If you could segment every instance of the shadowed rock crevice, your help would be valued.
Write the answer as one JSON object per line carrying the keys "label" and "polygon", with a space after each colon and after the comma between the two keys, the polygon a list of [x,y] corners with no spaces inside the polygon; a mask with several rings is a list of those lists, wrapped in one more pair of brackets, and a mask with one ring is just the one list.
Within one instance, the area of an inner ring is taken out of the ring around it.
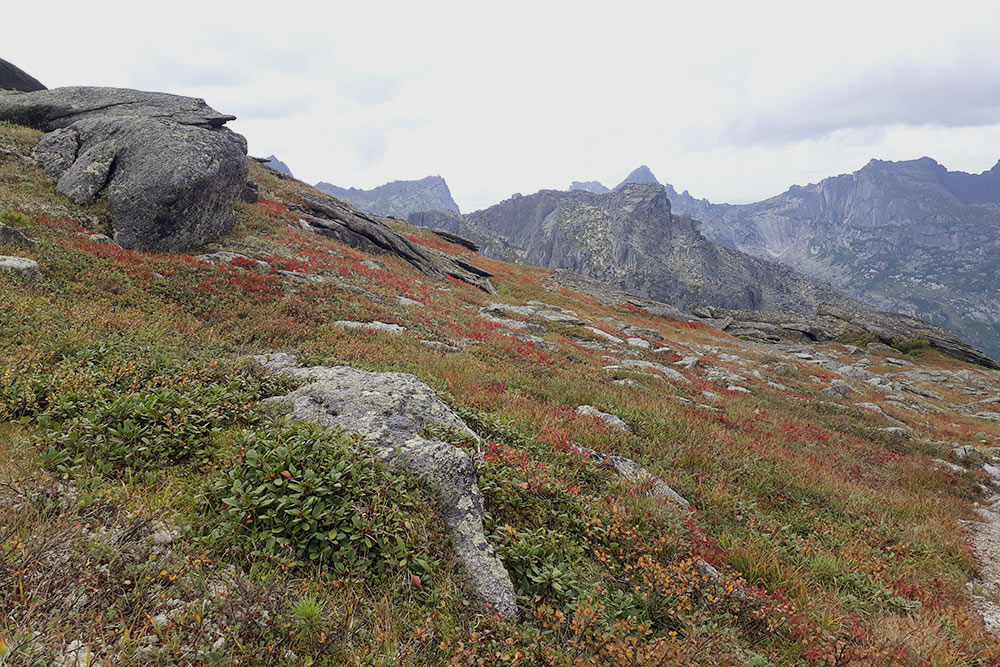
{"label": "shadowed rock crevice", "polygon": [[478,436],[449,408],[439,400],[432,389],[413,375],[402,373],[374,373],[347,367],[298,367],[289,355],[280,354],[255,358],[274,372],[307,380],[307,384],[285,396],[268,400],[299,419],[360,434],[364,440],[388,466],[424,480],[436,493],[438,510],[445,524],[457,555],[462,564],[468,587],[486,611],[510,618],[517,612],[513,584],[502,562],[485,536],[483,525],[483,503],[472,458],[464,451],[446,442],[427,439],[421,436],[429,427],[444,427],[478,440]]}
{"label": "shadowed rock crevice", "polygon": [[0,119],[48,131],[33,151],[33,157],[51,177],[58,178],[57,190],[78,205],[90,204],[101,194],[107,197],[112,214],[115,242],[125,248],[164,252],[184,250],[214,240],[229,230],[236,222],[234,203],[247,191],[248,175],[245,139],[222,126],[236,117],[218,113],[201,99],[115,88],[72,87],[26,93],[0,93]]}

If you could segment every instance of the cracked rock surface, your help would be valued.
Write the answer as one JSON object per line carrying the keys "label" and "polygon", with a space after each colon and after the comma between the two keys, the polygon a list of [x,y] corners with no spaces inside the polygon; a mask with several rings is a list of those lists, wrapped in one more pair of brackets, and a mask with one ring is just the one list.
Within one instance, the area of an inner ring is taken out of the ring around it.
{"label": "cracked rock surface", "polygon": [[218,113],[200,99],[127,89],[94,87],[68,87],[30,92],[0,92],[0,119],[48,132],[33,150],[33,157],[51,177],[58,178],[57,190],[79,205],[91,203],[102,193],[107,197],[112,214],[115,242],[125,248],[159,252],[180,251],[217,239],[236,223],[234,204],[248,186],[246,139],[222,126],[236,117]]}
{"label": "cracked rock surface", "polygon": [[472,458],[464,451],[446,442],[420,436],[429,426],[443,427],[479,439],[451,409],[438,399],[433,389],[412,375],[404,373],[375,373],[347,367],[298,367],[290,355],[278,354],[255,358],[274,372],[305,379],[308,383],[285,396],[268,400],[283,406],[295,418],[363,435],[366,445],[372,448],[388,466],[426,481],[435,491],[437,508],[444,521],[456,552],[463,566],[469,589],[487,611],[510,618],[517,612],[513,584],[502,562],[485,536],[483,525],[483,503]]}

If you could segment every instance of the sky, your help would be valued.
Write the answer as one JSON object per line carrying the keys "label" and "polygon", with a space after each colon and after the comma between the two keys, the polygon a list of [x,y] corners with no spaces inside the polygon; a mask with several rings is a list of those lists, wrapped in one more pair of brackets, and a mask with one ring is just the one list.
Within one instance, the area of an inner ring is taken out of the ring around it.
{"label": "sky", "polygon": [[251,156],[278,155],[302,181],[370,188],[392,180],[443,175],[463,212],[484,208],[517,193],[567,188],[572,180],[599,180],[612,187],[640,164],[647,164],[661,181],[713,202],[757,201],[798,185],[859,169],[872,158],[898,160],[930,156],[954,171],[982,172],[1000,160],[1000,2],[744,2],[437,2],[320,2],[280,1],[147,3],[55,0],[44,4],[24,3],[3,10],[6,25],[0,55],[51,87],[74,85],[119,86],[202,97],[218,111],[239,116],[230,126],[247,137]]}

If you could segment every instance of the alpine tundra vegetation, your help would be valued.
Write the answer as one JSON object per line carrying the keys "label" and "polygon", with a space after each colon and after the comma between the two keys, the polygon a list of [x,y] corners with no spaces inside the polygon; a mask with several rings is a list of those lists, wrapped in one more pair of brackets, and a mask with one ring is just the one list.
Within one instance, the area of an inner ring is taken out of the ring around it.
{"label": "alpine tundra vegetation", "polygon": [[[581,273],[599,258],[602,279],[499,259],[500,241],[516,241],[500,214],[473,214],[484,239],[465,239],[459,227],[439,231],[366,212],[246,156],[245,142],[202,100],[118,89],[71,88],[0,95],[0,665],[890,665],[994,665],[1000,658],[1000,512],[994,508],[1000,472],[1000,373],[992,359],[933,327],[836,311],[854,302],[833,288],[703,239],[694,220],[673,218],[662,186],[631,182],[610,193],[546,191],[498,205],[533,221],[542,253],[554,254],[581,224],[596,235],[627,227],[619,249],[634,267],[649,259],[635,239],[663,222],[695,268],[673,289],[651,260],[645,282],[630,284],[594,241],[572,257]],[[755,292],[699,279],[698,270],[715,256]],[[753,298],[800,319],[750,312]],[[177,172],[169,191],[154,186],[168,163]],[[539,210],[556,211],[559,225],[544,225]],[[826,316],[811,308],[831,299]]]}

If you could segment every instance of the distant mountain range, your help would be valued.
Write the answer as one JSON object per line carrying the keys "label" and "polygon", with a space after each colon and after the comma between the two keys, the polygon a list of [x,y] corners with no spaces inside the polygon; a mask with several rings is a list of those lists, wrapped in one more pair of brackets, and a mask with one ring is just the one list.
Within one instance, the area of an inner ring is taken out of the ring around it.
{"label": "distant mountain range", "polygon": [[[714,204],[664,183],[673,211],[700,220],[705,237],[763,259],[775,261],[827,282],[876,307],[921,318],[951,330],[996,357],[1000,357],[1000,163],[979,175],[950,171],[927,156],[917,160],[897,162],[873,160],[857,172],[824,179],[816,184],[792,187],[786,192],[761,202],[740,205]],[[646,166],[634,170],[621,184],[659,182]],[[569,190],[609,191],[602,183],[574,181]]]}
{"label": "distant mountain range", "polygon": [[[770,283],[752,263],[704,243],[714,241],[756,258],[777,262],[834,287],[879,309],[918,317],[955,332],[995,357],[1000,357],[1000,166],[979,174],[951,172],[930,158],[902,162],[872,161],[861,170],[798,187],[761,202],[741,205],[714,204],[664,183],[662,190],[669,203],[662,203],[653,188],[638,198],[660,221],[688,216],[702,224],[689,224],[696,236],[680,232],[675,223],[670,231],[647,229],[636,235],[636,220],[626,221],[601,208],[619,206],[615,198],[597,203],[576,195],[605,195],[633,185],[661,185],[648,166],[637,167],[613,191],[597,181],[573,181],[568,192],[546,191],[513,199],[462,217],[442,177],[395,182],[371,190],[343,189],[321,182],[317,187],[373,214],[390,215],[468,235],[497,257],[559,268],[571,268],[666,302],[684,304],[711,294],[711,304],[737,308],[768,308],[794,306],[796,290],[804,290],[803,308],[810,308],[821,290],[785,273],[780,280],[796,283],[791,292]],[[680,274],[683,265],[697,265],[697,278]],[[445,211],[450,215],[434,216],[426,211]]]}
{"label": "distant mountain range", "polygon": [[459,212],[459,208],[453,199],[445,180],[439,176],[430,176],[419,180],[396,181],[368,190],[352,188],[346,189],[321,181],[314,186],[318,189],[346,201],[368,213],[405,219],[410,213],[430,210]]}
{"label": "distant mountain range", "polygon": [[980,175],[949,171],[932,159],[926,158],[900,162],[872,160],[862,169],[805,186],[792,186],[788,191],[764,201],[743,205],[713,204],[665,185],[674,210],[701,220],[704,236],[758,257],[773,260],[830,283],[879,308],[919,317],[951,330],[995,357],[1000,357],[1000,163]]}
{"label": "distant mountain range", "polygon": [[462,216],[451,213],[429,212],[410,214],[410,223],[438,228],[471,238],[482,245],[482,252],[502,259],[555,268],[565,268],[616,285],[633,293],[684,308],[705,304],[735,309],[794,310],[802,312],[822,303],[848,303],[851,299],[829,285],[706,239],[699,231],[699,224],[688,216],[673,215],[664,187],[653,183],[625,184],[606,194],[544,190],[529,196],[517,195],[490,208]]}

